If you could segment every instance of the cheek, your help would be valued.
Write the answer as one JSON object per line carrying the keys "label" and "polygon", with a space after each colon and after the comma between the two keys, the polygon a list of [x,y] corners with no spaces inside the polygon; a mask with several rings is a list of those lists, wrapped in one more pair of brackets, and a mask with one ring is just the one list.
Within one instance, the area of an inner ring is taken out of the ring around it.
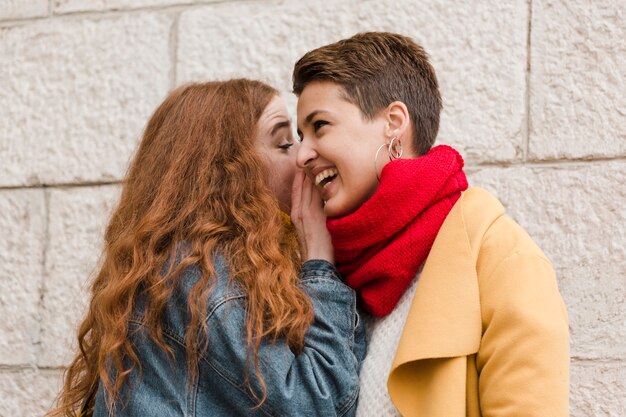
{"label": "cheek", "polygon": [[277,198],[282,202],[286,203],[290,202],[291,196],[291,189],[296,169],[295,162],[291,161],[291,159],[286,159],[281,161],[277,160],[273,161],[274,165],[270,169],[270,186]]}
{"label": "cheek", "polygon": [[283,162],[278,174],[280,182],[282,183],[283,187],[287,188],[287,190],[290,194],[291,187],[295,174],[296,168],[295,161],[289,160]]}
{"label": "cheek", "polygon": [[375,175],[373,172],[373,167],[366,166],[362,166],[358,172],[354,173],[348,179],[344,179],[344,183],[345,187],[344,191],[351,205],[355,205],[359,206],[371,197],[377,189],[378,183]]}
{"label": "cheek", "polygon": [[357,208],[374,194],[378,186],[378,182],[374,166],[374,153],[371,155],[367,152],[353,153],[353,157],[349,160],[347,160],[342,173],[342,179],[346,201],[346,204],[351,205],[350,209],[353,210]]}

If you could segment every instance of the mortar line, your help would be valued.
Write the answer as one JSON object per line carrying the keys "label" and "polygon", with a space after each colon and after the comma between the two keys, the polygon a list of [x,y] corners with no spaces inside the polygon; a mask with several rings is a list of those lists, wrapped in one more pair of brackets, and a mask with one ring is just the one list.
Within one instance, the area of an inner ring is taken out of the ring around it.
{"label": "mortar line", "polygon": [[[46,372],[55,371],[64,371],[67,366],[44,366],[36,367],[26,364],[8,365],[4,364],[0,366],[0,372],[7,372],[36,371],[42,371]],[[570,357],[570,363],[585,364],[583,363],[594,364],[601,364],[626,365],[626,359],[620,357],[598,358],[591,358],[575,356]]]}
{"label": "mortar line", "polygon": [[523,167],[566,167],[573,166],[594,165],[602,163],[626,161],[626,156],[618,156],[614,157],[604,157],[594,158],[574,157],[570,159],[555,159],[537,160],[525,161],[521,160],[515,161],[488,162],[470,163],[466,164],[466,168],[480,168],[489,167],[500,168]]}
{"label": "mortar line", "polygon": [[42,184],[20,185],[0,186],[0,191],[21,190],[33,189],[46,188],[69,188],[92,187],[106,186],[115,185],[119,185],[123,183],[120,179],[115,181],[95,181],[91,182],[71,183],[50,183]]}
{"label": "mortar line", "polygon": [[[626,162],[626,155],[622,156],[589,159],[583,158],[561,159],[554,159],[541,161],[523,162],[525,161],[491,162],[467,163],[465,166],[467,170],[485,168],[516,168],[520,167],[535,168],[562,168],[592,166],[609,162]],[[24,185],[14,185],[0,186],[0,191],[23,190],[45,188],[54,189],[66,189],[88,187],[113,186],[123,184],[122,180],[117,180],[113,181],[96,181],[76,183],[52,183]]]}
{"label": "mortar line", "polygon": [[525,132],[523,154],[524,163],[528,161],[529,150],[530,146],[530,137],[532,132],[531,107],[531,92],[532,48],[532,21],[533,15],[532,0],[528,0],[528,12],[527,35],[526,49],[527,55],[526,72],[525,76],[526,80],[525,87],[525,111],[526,115],[525,122]]}
{"label": "mortar line", "polygon": [[45,366],[39,367],[27,364],[23,364],[9,365],[4,364],[0,366],[0,373],[14,373],[26,371],[45,372],[63,371],[67,368],[64,366]]}
{"label": "mortar line", "polygon": [[208,0],[199,2],[191,2],[168,5],[148,5],[135,8],[117,9],[93,10],[63,12],[55,13],[49,2],[49,15],[20,18],[16,18],[0,19],[0,28],[11,27],[48,20],[89,18],[98,19],[127,15],[140,14],[146,12],[179,12],[201,8],[209,6],[233,3],[253,2],[258,0],[221,0],[213,1]]}
{"label": "mortar line", "polygon": [[626,365],[626,359],[618,357],[598,358],[589,358],[574,356],[570,356],[570,363],[576,363],[603,364]]}
{"label": "mortar line", "polygon": [[171,28],[170,33],[169,43],[170,61],[170,89],[175,88],[177,80],[177,71],[178,43],[178,36],[179,24],[181,13],[182,12],[178,12],[174,17]]}
{"label": "mortar line", "polygon": [[46,283],[48,277],[46,264],[47,265],[48,254],[50,245],[50,222],[51,218],[50,213],[50,192],[46,186],[42,188],[44,200],[45,221],[44,228],[44,239],[42,247],[41,276],[38,289],[39,295],[37,310],[38,326],[38,331],[37,340],[34,344],[35,356],[35,365],[38,366],[42,351],[42,343],[44,330],[43,325],[45,293]]}

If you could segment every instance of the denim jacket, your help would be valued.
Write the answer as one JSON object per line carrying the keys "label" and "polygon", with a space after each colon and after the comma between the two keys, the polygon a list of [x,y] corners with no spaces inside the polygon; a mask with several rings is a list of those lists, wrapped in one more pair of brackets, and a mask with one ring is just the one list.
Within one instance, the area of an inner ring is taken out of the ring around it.
{"label": "denim jacket", "polygon": [[[248,361],[245,325],[246,296],[234,281],[229,280],[227,266],[223,259],[218,257],[215,263],[216,282],[209,295],[207,308],[208,348],[199,361],[197,377],[190,382],[185,359],[185,329],[188,322],[187,295],[200,274],[195,267],[186,271],[181,284],[167,305],[163,320],[164,337],[174,352],[173,361],[147,337],[147,332],[141,325],[141,301],[138,305],[136,318],[130,321],[131,340],[141,363],[141,379],[137,368],[131,373],[128,385],[124,385],[111,415],[144,417],[261,416],[355,416],[359,387],[358,373],[366,350],[364,330],[356,309],[356,299],[354,291],[342,282],[334,266],[323,260],[313,260],[303,263],[300,275],[300,283],[311,299],[315,315],[314,322],[306,333],[303,352],[295,356],[283,339],[276,342],[263,341],[259,350],[259,367],[267,389],[267,398],[261,407],[248,388],[246,375],[258,395],[263,391],[256,377],[252,357]],[[96,396],[94,417],[109,416],[101,387]]]}

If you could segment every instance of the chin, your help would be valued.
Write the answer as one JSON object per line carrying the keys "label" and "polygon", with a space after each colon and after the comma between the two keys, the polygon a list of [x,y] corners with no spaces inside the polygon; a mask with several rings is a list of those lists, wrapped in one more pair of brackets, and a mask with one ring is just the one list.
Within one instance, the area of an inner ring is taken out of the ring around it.
{"label": "chin", "polygon": [[328,218],[332,218],[340,216],[340,214],[338,214],[337,215],[336,210],[334,210],[331,202],[330,204],[326,203],[324,206],[324,213]]}
{"label": "chin", "polygon": [[349,207],[344,207],[337,203],[330,200],[324,207],[324,212],[327,217],[332,218],[337,218],[345,216],[349,214],[355,210],[349,210]]}

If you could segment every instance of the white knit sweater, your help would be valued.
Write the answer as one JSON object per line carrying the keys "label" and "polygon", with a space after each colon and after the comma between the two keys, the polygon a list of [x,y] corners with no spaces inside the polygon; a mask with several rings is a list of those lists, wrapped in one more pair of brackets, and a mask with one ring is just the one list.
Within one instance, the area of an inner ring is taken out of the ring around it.
{"label": "white knit sweater", "polygon": [[360,375],[360,392],[357,409],[356,417],[395,417],[400,415],[391,401],[387,389],[387,380],[399,341],[413,298],[417,285],[419,273],[407,289],[392,312],[383,318],[379,319],[365,314],[360,315],[364,321],[368,343],[366,356],[363,363]]}

